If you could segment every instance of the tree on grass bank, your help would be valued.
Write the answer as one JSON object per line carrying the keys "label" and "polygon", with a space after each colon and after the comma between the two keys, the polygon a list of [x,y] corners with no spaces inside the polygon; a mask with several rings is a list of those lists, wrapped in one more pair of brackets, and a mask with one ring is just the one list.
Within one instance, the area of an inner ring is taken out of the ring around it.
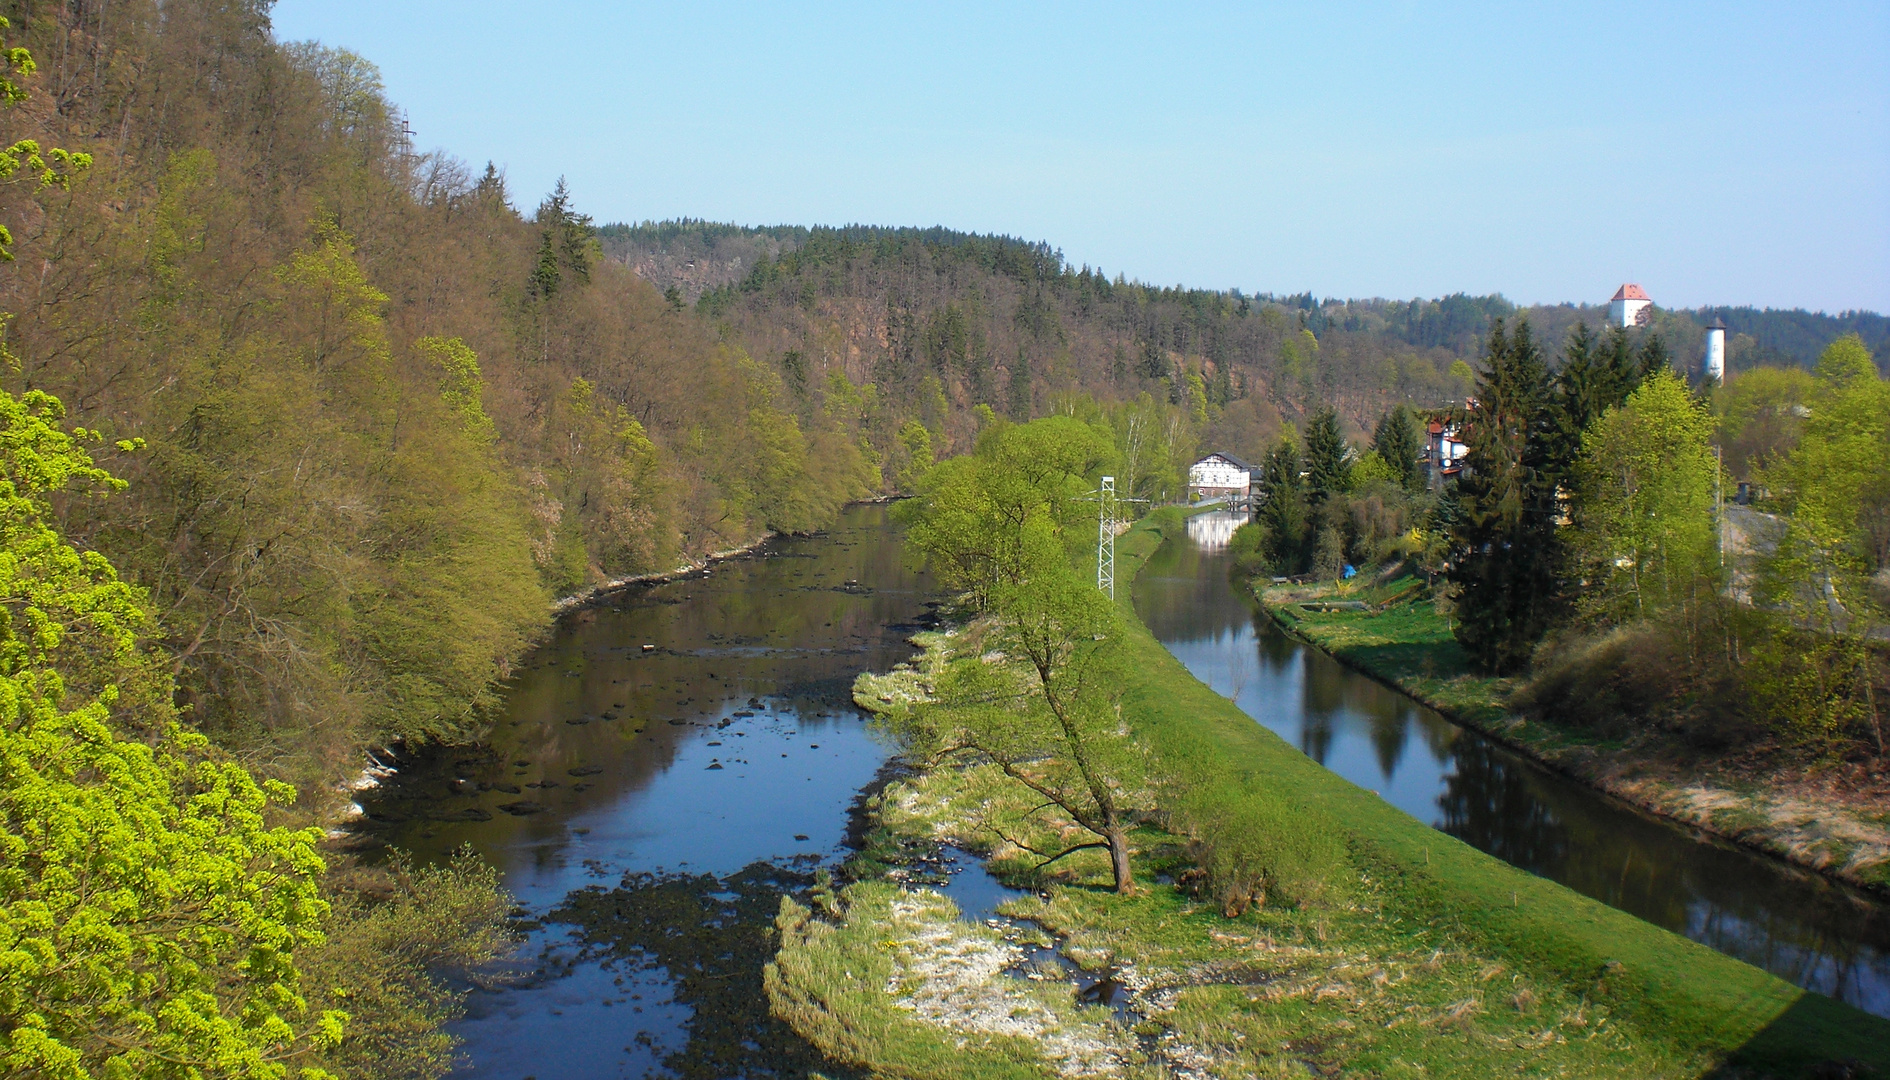
{"label": "tree on grass bank", "polygon": [[1881,758],[1887,750],[1878,675],[1884,666],[1881,629],[1890,622],[1890,384],[1879,376],[1872,356],[1855,333],[1839,339],[1825,350],[1816,369],[1809,410],[1798,445],[1760,474],[1786,517],[1785,533],[1761,576],[1758,594],[1780,616],[1772,634],[1754,649],[1753,684],[1756,696],[1807,740],[1830,747],[1863,733]]}
{"label": "tree on grass bank", "polygon": [[950,662],[935,686],[934,700],[904,714],[892,724],[908,747],[934,761],[988,761],[1044,801],[1035,812],[1060,811],[1072,840],[1050,848],[990,826],[1001,839],[1042,857],[1041,868],[1082,850],[1107,850],[1116,891],[1133,890],[1127,834],[1139,818],[1146,781],[1143,758],[1120,715],[1110,670],[1119,633],[1114,605],[1074,568],[1074,549],[1086,536],[1093,505],[1082,500],[1110,448],[1099,433],[1072,419],[1055,417],[986,432],[975,455],[939,464],[918,497],[901,510],[910,525],[909,540],[986,617],[973,630],[983,636],[980,650]]}
{"label": "tree on grass bank", "polygon": [[1615,624],[1672,612],[1689,626],[1718,591],[1714,490],[1716,465],[1709,444],[1714,423],[1703,404],[1692,397],[1678,375],[1666,370],[1656,374],[1628,397],[1625,407],[1609,409],[1587,429],[1577,470],[1579,494],[1571,538],[1583,585],[1578,605],[1591,617]]}
{"label": "tree on grass bank", "polygon": [[1450,578],[1461,590],[1455,635],[1472,658],[1484,669],[1501,674],[1519,669],[1562,611],[1560,580],[1562,540],[1556,523],[1560,513],[1553,453],[1555,419],[1548,368],[1526,321],[1518,321],[1513,334],[1497,318],[1487,340],[1487,369],[1479,378],[1474,405],[1466,410],[1463,423],[1468,451],[1457,491],[1457,511],[1451,534]]}

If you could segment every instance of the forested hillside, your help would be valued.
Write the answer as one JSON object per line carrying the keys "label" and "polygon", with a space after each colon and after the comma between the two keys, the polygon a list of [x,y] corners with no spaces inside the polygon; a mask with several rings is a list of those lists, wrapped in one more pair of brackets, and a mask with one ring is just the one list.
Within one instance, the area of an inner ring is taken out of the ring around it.
{"label": "forested hillside", "polygon": [[[1215,445],[1257,457],[1282,418],[1302,419],[1314,402],[1336,405],[1354,435],[1369,430],[1379,411],[1395,400],[1441,406],[1465,395],[1472,375],[1454,362],[1477,363],[1492,318],[1525,316],[1543,341],[1558,345],[1582,321],[1599,330],[1607,316],[1607,302],[1517,307],[1499,296],[1353,300],[1148,286],[1068,263],[1049,245],[935,229],[748,227],[685,220],[599,228],[604,252],[665,291],[725,323],[790,376],[810,365],[841,364],[856,380],[872,378],[903,403],[917,402],[927,366],[956,402],[983,400],[1017,415],[1026,381],[1038,413],[1061,391],[1079,388],[1108,398],[1150,389],[1181,405],[1190,373],[1202,378],[1204,434]],[[1734,373],[1762,365],[1811,366],[1826,344],[1854,332],[1878,355],[1890,340],[1890,319],[1869,312],[1821,313],[1716,306],[1692,311],[1658,310],[1654,326],[1682,372],[1698,373],[1705,324],[1721,317],[1729,327],[1727,367]]]}
{"label": "forested hillside", "polygon": [[840,419],[799,409],[774,372],[599,254],[588,224],[561,189],[521,214],[496,170],[479,174],[442,155],[415,153],[371,66],[349,52],[272,41],[265,2],[112,5],[7,4],[11,41],[38,57],[5,135],[92,156],[62,187],[17,175],[0,190],[0,220],[13,234],[15,258],[0,270],[9,389],[47,391],[66,403],[71,422],[96,432],[100,463],[130,483],[117,499],[62,501],[65,529],[150,590],[159,642],[172,656],[181,700],[194,722],[283,775],[328,780],[353,769],[365,743],[474,737],[495,681],[546,622],[548,599],[609,577],[672,567],[686,556],[737,546],[770,529],[814,529],[840,504],[883,487],[867,451]]}

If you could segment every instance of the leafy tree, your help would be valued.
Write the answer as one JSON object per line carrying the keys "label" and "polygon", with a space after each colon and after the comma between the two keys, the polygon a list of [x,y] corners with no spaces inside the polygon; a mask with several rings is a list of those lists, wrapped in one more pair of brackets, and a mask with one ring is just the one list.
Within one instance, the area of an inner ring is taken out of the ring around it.
{"label": "leafy tree", "polygon": [[898,432],[898,441],[905,454],[905,462],[896,475],[896,483],[899,491],[910,492],[915,491],[935,462],[930,431],[917,420],[906,420]]}
{"label": "leafy tree", "polygon": [[974,454],[941,462],[922,481],[917,498],[901,505],[896,512],[908,525],[907,543],[924,556],[947,589],[970,592],[979,607],[989,606],[999,586],[1019,586],[1043,560],[1031,547],[1049,535],[1077,545],[1086,534],[1075,525],[1093,520],[1095,505],[1086,501],[1100,467],[1114,456],[1110,444],[1092,428],[1069,417],[1048,417],[1022,425],[999,425],[986,429]]}
{"label": "leafy tree", "polygon": [[1766,466],[1780,462],[1798,442],[1814,391],[1814,375],[1801,368],[1758,367],[1744,371],[1714,392],[1711,402],[1719,420],[1718,439],[1725,451],[1725,465],[1732,478],[1754,479]]}
{"label": "leafy tree", "polygon": [[1786,532],[1765,569],[1762,591],[1771,604],[1787,613],[1794,626],[1812,631],[1810,641],[1782,631],[1764,661],[1771,670],[1761,683],[1776,713],[1793,717],[1821,739],[1836,739],[1848,729],[1868,731],[1879,755],[1885,752],[1884,727],[1876,694],[1878,657],[1868,643],[1889,618],[1890,598],[1877,580],[1890,564],[1890,385],[1880,377],[1870,353],[1859,338],[1851,334],[1829,345],[1819,360],[1810,410],[1800,441],[1782,461],[1762,472],[1787,520]]}
{"label": "leafy tree", "polygon": [[1586,584],[1579,603],[1591,615],[1615,624],[1672,613],[1691,626],[1701,604],[1718,593],[1714,492],[1717,465],[1710,449],[1712,422],[1703,403],[1693,398],[1678,375],[1664,370],[1646,380],[1621,407],[1608,410],[1585,434],[1578,472],[1581,495],[1571,540]]}
{"label": "leafy tree", "polygon": [[1422,439],[1416,420],[1407,406],[1401,401],[1381,417],[1374,431],[1372,447],[1395,481],[1408,492],[1416,492],[1424,486],[1420,462]]}
{"label": "leafy tree", "polygon": [[1086,837],[1057,850],[1042,850],[1022,838],[997,833],[1001,838],[1041,857],[1040,869],[1080,850],[1107,850],[1116,892],[1133,891],[1128,833],[1145,807],[1146,761],[1129,733],[1109,689],[1117,682],[1107,673],[1120,632],[1112,603],[1064,560],[1061,543],[1049,542],[1037,549],[1043,557],[1023,583],[996,586],[990,611],[995,621],[985,643],[1004,658],[991,664],[975,654],[952,664],[939,681],[935,704],[920,707],[904,730],[936,760],[963,758],[988,761],[1045,801],[1044,810],[1058,810]]}
{"label": "leafy tree", "polygon": [[1106,674],[1120,633],[1114,604],[1075,569],[1073,554],[1090,536],[1091,505],[1083,501],[1094,474],[1107,459],[1110,446],[1096,431],[1066,416],[988,431],[974,456],[939,464],[920,498],[902,506],[911,542],[927,555],[953,588],[966,589],[989,617],[987,645],[952,663],[938,681],[936,698],[894,722],[909,745],[937,760],[968,758],[992,762],[1008,777],[1045,799],[1043,810],[1058,810],[1089,838],[1055,851],[1040,850],[1019,837],[1002,838],[1041,856],[1043,867],[1079,850],[1107,849],[1117,891],[1132,890],[1128,838],[1145,784],[1142,755],[1129,736],[1109,688],[1116,682]]}
{"label": "leafy tree", "polygon": [[[348,1017],[338,1009],[309,1014],[295,957],[321,943],[319,830],[273,828],[265,821],[267,804],[293,802],[294,791],[281,783],[257,784],[243,767],[210,753],[203,737],[182,732],[171,715],[150,716],[150,741],[127,741],[109,722],[119,681],[137,681],[155,661],[138,642],[151,628],[144,592],[123,582],[103,556],[73,549],[52,523],[51,498],[124,486],[94,464],[78,440],[95,434],[61,430],[61,403],[42,392],[0,396],[0,590],[9,598],[0,628],[0,979],[0,1072],[75,1079],[98,1076],[283,1077],[295,1057],[339,1042]],[[107,680],[91,691],[64,677],[73,668]]]}
{"label": "leafy tree", "polygon": [[1527,662],[1533,648],[1563,611],[1558,577],[1562,560],[1553,442],[1555,417],[1549,373],[1526,320],[1519,320],[1513,333],[1507,333],[1501,318],[1494,320],[1487,341],[1487,369],[1479,380],[1474,405],[1462,416],[1467,445],[1466,465],[1458,481],[1456,519],[1452,533],[1450,580],[1461,590],[1455,635],[1475,662],[1492,672],[1512,672]]}

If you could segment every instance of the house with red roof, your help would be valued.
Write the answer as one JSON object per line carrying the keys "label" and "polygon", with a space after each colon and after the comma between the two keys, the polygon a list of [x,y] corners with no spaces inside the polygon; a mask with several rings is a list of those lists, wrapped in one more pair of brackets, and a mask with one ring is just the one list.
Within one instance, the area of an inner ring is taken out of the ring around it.
{"label": "house with red roof", "polygon": [[1627,283],[1621,285],[1610,301],[1609,324],[1626,328],[1649,325],[1652,320],[1653,301],[1639,284]]}

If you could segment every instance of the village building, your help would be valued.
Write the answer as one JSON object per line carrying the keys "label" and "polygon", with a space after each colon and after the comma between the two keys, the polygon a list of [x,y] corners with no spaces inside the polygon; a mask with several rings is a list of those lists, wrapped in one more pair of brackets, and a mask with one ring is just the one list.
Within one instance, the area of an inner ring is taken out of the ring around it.
{"label": "village building", "polygon": [[1433,417],[1426,425],[1426,441],[1422,449],[1420,463],[1435,485],[1458,475],[1461,471],[1467,447],[1461,438],[1461,433],[1457,423],[1442,417]]}
{"label": "village building", "polygon": [[1188,469],[1188,489],[1191,500],[1221,498],[1246,499],[1254,480],[1255,469],[1231,454],[1216,452],[1203,457]]}
{"label": "village building", "polygon": [[1609,325],[1625,328],[1651,325],[1653,301],[1639,284],[1627,283],[1621,285],[1610,301]]}

